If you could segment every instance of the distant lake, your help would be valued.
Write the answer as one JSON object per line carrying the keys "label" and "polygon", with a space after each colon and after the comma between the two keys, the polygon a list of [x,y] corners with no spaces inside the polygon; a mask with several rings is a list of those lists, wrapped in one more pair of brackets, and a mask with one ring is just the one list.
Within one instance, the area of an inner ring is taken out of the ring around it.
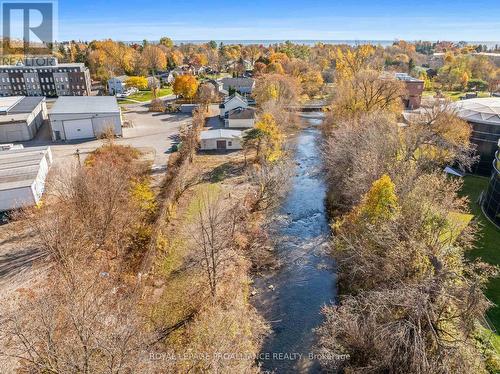
{"label": "distant lake", "polygon": [[[292,43],[312,46],[317,43],[332,44],[336,45],[343,44],[354,46],[364,44],[380,45],[384,47],[392,45],[397,40],[289,40]],[[267,46],[278,43],[283,43],[288,40],[284,40],[215,40],[218,44],[222,43],[226,45],[234,44],[249,45],[253,44]],[[478,44],[485,45],[489,48],[495,47],[495,45],[500,45],[500,41],[467,41],[466,44]],[[185,44],[202,44],[210,42],[210,40],[176,40],[173,42],[177,45],[184,43]],[[143,41],[131,41],[125,43],[136,43],[141,44]],[[159,41],[150,41],[154,43]]]}

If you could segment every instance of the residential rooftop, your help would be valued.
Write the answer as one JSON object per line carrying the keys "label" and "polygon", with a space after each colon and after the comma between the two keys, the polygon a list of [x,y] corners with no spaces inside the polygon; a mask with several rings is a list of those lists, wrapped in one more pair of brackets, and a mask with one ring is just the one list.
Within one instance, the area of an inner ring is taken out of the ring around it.
{"label": "residential rooftop", "polygon": [[225,85],[236,87],[253,87],[256,81],[252,78],[237,77],[235,78],[225,77],[227,78],[222,78],[221,81]]}
{"label": "residential rooftop", "polygon": [[230,101],[235,98],[239,98],[242,101],[246,103],[248,102],[246,98],[238,93],[236,92],[229,96],[227,97],[222,104],[219,105],[219,108],[225,108],[225,104],[229,102]]}
{"label": "residential rooftop", "polygon": [[395,78],[402,81],[419,82],[423,82],[423,81],[413,77],[406,73],[395,73]]}
{"label": "residential rooftop", "polygon": [[232,110],[228,113],[228,118],[231,119],[251,119],[255,118],[255,109],[251,108],[244,108],[240,107]]}

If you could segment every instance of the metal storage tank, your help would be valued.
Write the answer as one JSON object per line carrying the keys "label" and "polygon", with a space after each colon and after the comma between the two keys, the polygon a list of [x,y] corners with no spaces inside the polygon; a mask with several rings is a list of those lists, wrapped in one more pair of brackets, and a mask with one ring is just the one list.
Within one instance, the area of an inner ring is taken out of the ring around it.
{"label": "metal storage tank", "polygon": [[484,211],[487,216],[496,224],[500,227],[500,143],[499,141],[498,149],[495,154],[495,158],[492,164],[492,172],[488,189],[485,194],[482,202]]}

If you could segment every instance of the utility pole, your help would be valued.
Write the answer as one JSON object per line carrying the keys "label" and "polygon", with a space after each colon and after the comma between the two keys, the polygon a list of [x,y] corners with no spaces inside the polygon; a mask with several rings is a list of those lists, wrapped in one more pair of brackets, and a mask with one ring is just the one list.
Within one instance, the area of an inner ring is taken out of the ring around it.
{"label": "utility pole", "polygon": [[78,162],[78,163],[81,168],[81,164],[80,153],[79,149],[76,149],[75,155],[76,155]]}

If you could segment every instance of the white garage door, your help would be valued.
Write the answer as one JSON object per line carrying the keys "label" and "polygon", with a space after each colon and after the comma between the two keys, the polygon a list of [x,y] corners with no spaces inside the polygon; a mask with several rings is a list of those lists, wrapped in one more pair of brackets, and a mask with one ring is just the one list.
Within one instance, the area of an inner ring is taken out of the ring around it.
{"label": "white garage door", "polygon": [[76,139],[80,139],[91,138],[95,137],[92,125],[91,119],[80,119],[78,120],[67,120],[63,122],[66,138],[67,140]]}

